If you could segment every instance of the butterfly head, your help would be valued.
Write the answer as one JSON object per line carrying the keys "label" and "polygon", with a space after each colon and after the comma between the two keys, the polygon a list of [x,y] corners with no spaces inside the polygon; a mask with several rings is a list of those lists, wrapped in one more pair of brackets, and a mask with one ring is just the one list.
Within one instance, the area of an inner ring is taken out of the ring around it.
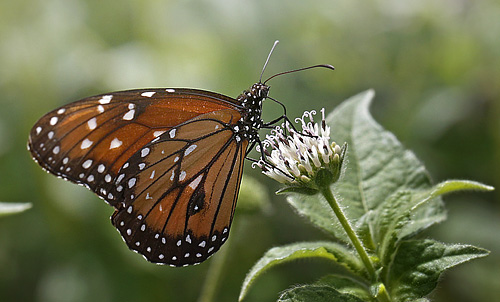
{"label": "butterfly head", "polygon": [[256,102],[261,101],[267,97],[269,92],[270,86],[267,85],[260,82],[254,84],[249,88],[251,89],[244,90],[236,99],[243,103],[241,104],[246,107],[251,103],[255,103]]}

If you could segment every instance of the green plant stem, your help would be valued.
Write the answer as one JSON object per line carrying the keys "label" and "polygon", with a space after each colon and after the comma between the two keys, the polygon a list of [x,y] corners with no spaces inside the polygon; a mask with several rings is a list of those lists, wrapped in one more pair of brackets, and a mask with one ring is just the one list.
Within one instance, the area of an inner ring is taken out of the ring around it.
{"label": "green plant stem", "polygon": [[377,295],[377,300],[381,302],[391,302],[392,300],[389,295],[389,294],[385,289],[378,297]]}
{"label": "green plant stem", "polygon": [[362,243],[353,229],[348,220],[344,214],[332,193],[330,186],[326,186],[320,189],[322,194],[328,202],[347,234],[365,266],[373,282],[376,278],[376,275],[374,267]]}

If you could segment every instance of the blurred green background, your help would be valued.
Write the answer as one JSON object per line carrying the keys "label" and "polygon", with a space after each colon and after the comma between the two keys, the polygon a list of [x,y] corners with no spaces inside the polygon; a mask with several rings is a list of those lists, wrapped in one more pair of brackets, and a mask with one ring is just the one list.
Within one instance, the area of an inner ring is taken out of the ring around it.
{"label": "blurred green background", "polygon": [[[397,0],[351,1],[188,0],[184,1],[140,0],[105,1],[101,0],[5,0],[0,2],[0,201],[32,202],[33,208],[24,213],[0,218],[0,301],[198,301],[207,276],[213,281],[210,266],[216,266],[218,254],[199,266],[184,268],[173,268],[153,265],[128,249],[108,219],[113,210],[87,190],[47,175],[30,158],[25,146],[29,130],[39,117],[58,106],[95,94],[126,89],[152,87],[194,87],[235,96],[258,80],[263,63],[274,40],[281,40],[266,71],[267,76],[289,69],[327,62],[337,67],[335,72],[320,69],[277,78],[271,81],[271,95],[287,105],[290,117],[297,117],[305,110],[325,108],[329,112],[344,99],[368,88],[375,88],[377,95],[371,109],[376,119],[396,136],[424,162],[436,182],[451,178],[472,179],[500,188],[500,0],[401,1]],[[459,267],[446,274],[432,297],[436,301],[492,301],[500,296],[500,195],[498,190],[492,193],[460,194],[445,197],[450,219],[425,234],[446,242],[470,243],[491,250],[491,256]],[[270,203],[261,210],[252,210],[252,193],[243,190],[230,241],[220,252],[226,255],[213,301],[235,301],[245,273],[269,247],[297,241],[326,238],[288,208],[283,197],[272,194],[278,187],[247,165],[246,173],[268,187]],[[336,267],[313,261],[286,265],[269,272],[252,289],[247,301],[274,301],[280,291],[291,285],[314,281]],[[263,116],[268,120],[280,114],[280,108],[269,103]]]}

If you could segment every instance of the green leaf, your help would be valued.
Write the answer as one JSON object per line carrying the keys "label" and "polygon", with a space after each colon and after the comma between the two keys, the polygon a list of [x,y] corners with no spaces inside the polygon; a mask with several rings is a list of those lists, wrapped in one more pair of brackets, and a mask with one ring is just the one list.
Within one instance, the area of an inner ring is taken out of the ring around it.
{"label": "green leaf", "polygon": [[1,216],[18,213],[25,211],[31,208],[33,204],[29,203],[14,203],[0,202],[0,216]]}
{"label": "green leaf", "polygon": [[373,219],[373,229],[378,231],[373,235],[377,244],[379,254],[383,264],[388,264],[393,253],[396,249],[396,243],[400,240],[413,236],[425,228],[425,225],[418,225],[413,224],[412,216],[418,211],[418,208],[424,205],[431,200],[444,194],[462,190],[492,190],[493,188],[477,182],[457,180],[450,180],[438,184],[427,190],[421,191],[402,191],[396,193],[388,199],[388,201],[383,203],[378,211],[372,213]]}
{"label": "green leaf", "polygon": [[330,274],[321,278],[321,279],[314,283],[314,285],[325,285],[329,286],[333,288],[339,292],[345,294],[349,294],[357,297],[365,301],[369,301],[372,299],[370,295],[369,291],[366,285],[354,279],[344,276],[334,274]]}
{"label": "green leaf", "polygon": [[293,193],[297,193],[307,195],[314,195],[318,193],[319,191],[316,189],[306,187],[290,186],[289,187],[285,187],[278,190],[276,193],[277,194]]}
{"label": "green leaf", "polygon": [[408,190],[394,193],[385,203],[384,202],[376,213],[377,214],[374,219],[374,230],[376,230],[374,236],[377,246],[377,253],[381,260],[383,265],[388,264],[392,255],[395,250],[395,246],[399,239],[400,230],[409,223],[411,218],[409,208],[410,206],[411,194]]}
{"label": "green leaf", "polygon": [[411,151],[405,150],[393,134],[383,129],[379,124],[374,121],[369,112],[369,106],[374,95],[373,91],[369,90],[353,97],[343,103],[331,114],[327,118],[327,123],[331,126],[333,139],[340,143],[345,142],[349,143],[348,162],[349,166],[342,181],[339,181],[335,187],[335,191],[345,199],[349,199],[349,206],[346,211],[353,218],[361,217],[368,210],[374,209],[394,193],[401,190],[424,189],[431,187],[430,179],[423,166]]}
{"label": "green leaf", "polygon": [[299,215],[308,218],[311,223],[335,237],[349,244],[350,242],[345,231],[342,227],[326,200],[320,195],[290,194],[287,198],[288,202]]}
{"label": "green leaf", "polygon": [[414,301],[415,299],[422,298],[430,293],[436,287],[439,277],[443,271],[450,268],[473,259],[487,256],[490,253],[486,250],[469,245],[457,244],[445,244],[437,241],[426,239],[428,240],[419,240],[403,241],[398,250],[390,270],[389,278],[387,282],[387,288],[389,288],[391,296],[397,301]]}
{"label": "green leaf", "polygon": [[355,257],[353,251],[342,245],[330,242],[307,242],[305,243],[296,243],[280,247],[276,247],[269,250],[264,255],[252,268],[247,275],[243,283],[239,299],[241,301],[247,293],[250,287],[256,279],[261,274],[274,266],[295,260],[305,258],[323,258],[341,265],[347,269],[361,276],[364,270],[363,266],[359,259]]}
{"label": "green leaf", "polygon": [[454,192],[459,191],[471,190],[476,191],[491,191],[495,189],[491,186],[485,185],[481,183],[473,181],[465,180],[450,180],[439,183],[428,190],[416,194],[415,200],[419,202],[414,202],[414,207],[418,207],[422,203],[426,202],[431,199],[445,194]]}
{"label": "green leaf", "polygon": [[[407,206],[409,209],[409,213],[412,217],[411,221],[405,225],[398,235],[399,239],[407,239],[417,234],[437,222],[436,216],[430,219],[425,219],[425,213],[430,209],[426,206],[430,203],[432,203],[443,195],[449,193],[468,190],[477,191],[491,191],[495,188],[474,181],[462,180],[449,180],[440,183],[428,189],[414,192],[411,202]],[[442,220],[446,219],[444,212],[442,214]],[[418,213],[424,213],[423,217]],[[415,217],[420,217],[417,219],[413,218]]]}
{"label": "green leaf", "polygon": [[[366,219],[370,212],[376,212],[380,205],[388,201],[391,196],[397,192],[404,191],[426,190],[431,187],[430,179],[425,169],[413,153],[405,149],[392,133],[385,130],[373,120],[368,109],[374,95],[374,91],[370,90],[359,94],[347,100],[335,109],[327,118],[327,124],[331,127],[332,139],[339,144],[346,142],[349,146],[343,177],[333,185],[333,192],[341,207],[367,248],[375,249],[370,232],[374,232],[368,224],[371,219]],[[305,216],[315,225],[345,242],[350,242],[322,195],[306,196],[292,193],[286,198],[299,214]],[[441,198],[434,198],[416,211],[412,218],[413,225],[418,228],[436,223],[444,220],[445,214]]]}
{"label": "green leaf", "polygon": [[342,293],[338,291],[332,287],[324,285],[304,285],[302,286],[298,286],[291,289],[287,290],[282,294],[278,300],[278,302],[330,302],[334,301],[339,302],[361,302],[365,301],[353,295]]}

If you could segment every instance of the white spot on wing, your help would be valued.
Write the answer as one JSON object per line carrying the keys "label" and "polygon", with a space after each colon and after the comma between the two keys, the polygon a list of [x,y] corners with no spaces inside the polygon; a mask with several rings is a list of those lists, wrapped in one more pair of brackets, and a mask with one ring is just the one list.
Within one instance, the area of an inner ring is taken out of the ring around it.
{"label": "white spot on wing", "polygon": [[89,159],[85,161],[82,165],[82,166],[84,169],[88,169],[92,164],[93,161]]}
{"label": "white spot on wing", "polygon": [[93,143],[93,141],[92,141],[87,138],[84,140],[83,140],[80,147],[82,150],[85,149],[89,148]]}
{"label": "white spot on wing", "polygon": [[93,118],[89,120],[88,120],[87,124],[89,129],[92,130],[94,130],[97,126],[96,117]]}
{"label": "white spot on wing", "polygon": [[58,154],[60,150],[60,147],[58,146],[56,146],[53,148],[53,152],[54,154]]}
{"label": "white spot on wing", "polygon": [[161,131],[156,131],[153,133],[154,137],[158,137],[166,131],[164,130],[159,130]]}
{"label": "white spot on wing", "polygon": [[141,157],[144,157],[148,155],[150,151],[150,149],[146,147],[147,148],[143,148],[141,151]]}
{"label": "white spot on wing", "polygon": [[141,93],[141,96],[147,97],[151,97],[157,92],[151,91],[147,91],[149,92],[145,92]]}
{"label": "white spot on wing", "polygon": [[52,125],[52,126],[56,124],[57,124],[58,120],[58,117],[52,117],[50,120],[50,125]]}
{"label": "white spot on wing", "polygon": [[120,183],[123,179],[125,176],[125,174],[123,173],[121,174],[120,174],[116,180],[116,184]]}
{"label": "white spot on wing", "polygon": [[98,173],[103,173],[105,169],[105,165],[101,164],[98,166],[97,172],[98,170]]}
{"label": "white spot on wing", "polygon": [[153,179],[155,174],[155,170],[153,170],[150,176],[150,179]]}
{"label": "white spot on wing", "polygon": [[98,113],[103,113],[104,111],[104,107],[102,105],[98,105],[97,110],[100,112]]}
{"label": "white spot on wing", "polygon": [[100,104],[109,104],[113,96],[111,95],[104,95],[106,96],[102,96],[102,97],[99,101]]}
{"label": "white spot on wing", "polygon": [[196,179],[192,181],[189,185],[193,190],[196,189],[203,177],[203,174],[200,174]]}
{"label": "white spot on wing", "polygon": [[184,180],[186,176],[186,172],[185,171],[181,171],[179,177],[179,181],[180,181]]}
{"label": "white spot on wing", "polygon": [[112,149],[120,147],[122,144],[122,140],[121,142],[118,138],[114,138],[111,142],[109,149]]}
{"label": "white spot on wing", "polygon": [[42,129],[39,125],[36,129],[36,133],[37,135],[41,133]]}
{"label": "white spot on wing", "polygon": [[123,120],[131,120],[133,119],[135,114],[135,110],[133,109],[129,110],[123,117]]}
{"label": "white spot on wing", "polygon": [[131,188],[135,185],[136,181],[136,178],[133,178],[129,179],[128,183],[128,187]]}
{"label": "white spot on wing", "polygon": [[189,154],[197,148],[197,145],[193,144],[194,145],[190,145],[186,150],[185,149],[184,156],[190,155]]}
{"label": "white spot on wing", "polygon": [[170,138],[174,138],[175,137],[176,129],[171,129],[169,132]]}
{"label": "white spot on wing", "polygon": [[175,92],[175,90],[173,89],[165,89],[165,91],[171,93]]}

